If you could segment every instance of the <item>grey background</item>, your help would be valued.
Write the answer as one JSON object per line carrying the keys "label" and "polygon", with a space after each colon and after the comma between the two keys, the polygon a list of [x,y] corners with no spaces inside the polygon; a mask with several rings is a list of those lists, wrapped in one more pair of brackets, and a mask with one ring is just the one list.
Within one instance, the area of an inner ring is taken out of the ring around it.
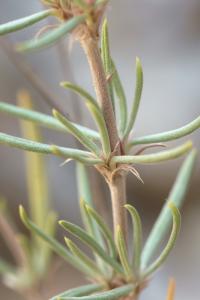
{"label": "grey background", "polygon": [[[200,88],[199,81],[200,59],[200,0],[171,0],[167,1],[145,0],[113,0],[108,10],[108,18],[110,26],[110,36],[112,52],[122,77],[130,106],[134,89],[134,79],[135,55],[141,58],[144,70],[144,89],[142,101],[134,132],[135,136],[172,129],[184,125],[200,114]],[[176,246],[162,270],[156,274],[149,286],[141,296],[141,300],[150,299],[156,300],[165,299],[167,284],[169,277],[175,277],[177,284],[176,299],[189,300],[198,300],[200,296],[199,288],[200,266],[199,260],[200,246],[199,229],[200,225],[199,212],[200,207],[199,164],[199,159],[183,211],[183,217],[182,230]],[[128,200],[134,203],[142,215],[146,235],[149,231],[162,204],[170,189],[182,160],[178,160],[160,165],[138,168],[146,184],[142,185],[133,177],[129,175],[128,186]],[[57,100],[72,117],[71,100],[77,101],[59,87],[59,82],[64,79],[73,80],[81,84],[93,93],[87,64],[84,56],[78,44],[74,43],[71,51],[67,51],[66,59],[67,67],[65,77],[62,73],[56,47],[34,54],[25,57],[45,80],[57,96]],[[63,168],[59,168],[60,160],[48,157],[48,173],[51,190],[52,205],[58,210],[59,218],[67,218],[75,222],[80,223],[74,177],[74,167],[72,163]],[[16,206],[21,202],[26,203],[26,183],[25,179],[23,153],[17,150],[0,146],[0,193],[7,197],[11,211],[18,221]],[[28,82],[16,69],[2,50],[0,50],[0,100],[15,104],[17,90],[22,87],[27,87],[32,93],[36,107],[44,112],[50,113],[50,109]],[[5,1],[1,0],[0,23],[39,11],[42,7],[38,1],[9,0]],[[84,281],[77,272],[63,266],[49,285],[47,295],[65,289],[69,286],[76,285]],[[20,131],[17,120],[1,114],[0,121],[0,131],[20,136]],[[44,131],[45,141],[49,143],[57,142],[63,145],[75,145],[71,137]],[[37,32],[40,24],[16,34],[9,35],[12,41],[24,40]],[[1,287],[5,299],[18,299],[11,291]],[[200,142],[200,131],[191,135],[195,145],[199,150]],[[86,125],[90,125],[91,121],[81,103],[77,102],[84,112],[85,118],[81,121]],[[109,207],[107,200],[101,200]],[[72,42],[68,40],[65,48]],[[102,185],[106,195],[106,188]]]}

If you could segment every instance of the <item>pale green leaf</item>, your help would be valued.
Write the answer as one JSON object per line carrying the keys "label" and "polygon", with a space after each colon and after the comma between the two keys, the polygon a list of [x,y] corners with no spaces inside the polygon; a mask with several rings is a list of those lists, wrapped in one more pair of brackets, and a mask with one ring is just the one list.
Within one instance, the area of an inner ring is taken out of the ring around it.
{"label": "pale green leaf", "polygon": [[81,228],[78,226],[66,221],[59,221],[59,224],[66,230],[77,237],[78,238],[84,243],[88,246],[94,251],[98,254],[98,256],[102,258],[106,263],[113,267],[116,271],[116,272],[121,273],[122,271],[121,267],[117,261],[110,257],[98,243],[98,242],[88,234]]}
{"label": "pale green leaf", "polygon": [[133,284],[128,284],[121,287],[110,290],[110,291],[99,293],[97,295],[93,295],[80,297],[75,297],[71,296],[65,297],[61,297],[55,300],[57,300],[95,300],[117,300],[121,298],[122,297],[126,296],[130,293],[134,291],[134,287],[135,288]]}
{"label": "pale green leaf", "polygon": [[161,212],[150,233],[144,247],[142,254],[142,269],[144,270],[151,260],[169,228],[170,224],[171,216],[170,212],[168,208],[168,201],[172,201],[176,207],[180,209],[183,204],[184,199],[189,183],[197,156],[196,150],[193,150],[188,156],[181,167],[174,185],[168,197],[168,199],[163,207]]}
{"label": "pale green leaf", "polygon": [[148,164],[157,163],[177,158],[185,154],[192,149],[192,145],[193,146],[191,141],[189,141],[179,146],[172,149],[160,152],[158,152],[154,154],[129,156],[116,156],[112,158],[111,163],[131,164]]}
{"label": "pale green leaf", "polygon": [[105,121],[102,113],[97,102],[95,100],[89,93],[82,88],[69,82],[61,82],[61,86],[65,88],[70,89],[75,92],[80,96],[86,101],[86,105],[91,113],[97,126],[99,130],[100,135],[104,154],[107,158],[110,156],[111,149],[110,148],[110,142],[108,133]]}
{"label": "pale green leaf", "polygon": [[68,297],[66,296],[75,297],[79,297],[83,296],[97,292],[98,292],[104,289],[105,288],[104,285],[98,284],[89,284],[91,285],[86,285],[74,288],[60,294],[50,299],[51,300],[57,300],[61,297]]}
{"label": "pale green leaf", "polygon": [[129,147],[131,147],[135,145],[144,144],[154,143],[161,142],[165,142],[175,140],[183,137],[190,134],[199,128],[200,128],[200,116],[188,124],[184,126],[177,129],[165,132],[154,134],[136,138],[132,141],[129,142]]}
{"label": "pale green leaf", "polygon": [[131,268],[131,264],[129,262],[127,249],[124,237],[121,229],[119,225],[117,228],[117,230],[116,243],[120,260],[124,270],[125,275],[128,281],[134,277]]}
{"label": "pale green leaf", "polygon": [[128,124],[125,131],[124,138],[128,138],[128,136],[133,128],[137,115],[140,103],[142,93],[143,85],[143,72],[141,63],[139,59],[140,58],[136,58],[136,81],[135,94],[133,103],[129,119]]}
{"label": "pale green leaf", "polygon": [[108,244],[110,252],[110,255],[114,258],[118,257],[117,256],[117,253],[114,241],[112,236],[112,232],[111,231],[105,223],[103,219],[93,208],[88,205],[86,205],[86,208],[89,214],[95,221],[98,225]]}
{"label": "pale green leaf", "polygon": [[115,112],[115,104],[113,90],[112,81],[111,79],[113,71],[112,65],[112,61],[110,53],[109,39],[108,30],[108,24],[106,19],[105,19],[102,26],[101,43],[101,55],[104,68],[105,74],[107,78],[107,84],[110,97],[112,102],[113,109]]}
{"label": "pale green leaf", "polygon": [[91,157],[91,153],[89,152],[84,151],[71,148],[67,148],[55,146],[50,145],[36,142],[21,138],[2,133],[0,133],[0,144],[4,144],[13,147],[28,151],[29,151],[46,154],[52,154],[64,157],[65,158],[74,159],[79,161],[82,162],[90,164],[90,163],[95,164],[102,163],[102,161],[97,159],[96,160]]}
{"label": "pale green leaf", "polygon": [[28,52],[41,49],[45,47],[53,45],[55,43],[61,38],[65,36],[81,23],[83,23],[85,19],[84,15],[80,16],[77,16],[72,18],[68,21],[64,23],[57,28],[46,34],[40,38],[36,38],[29,41],[24,42],[17,46],[17,50],[20,51],[24,51]]}
{"label": "pale green leaf", "polygon": [[141,257],[142,243],[142,226],[140,217],[136,209],[131,205],[125,205],[125,207],[129,212],[131,216],[133,225],[133,264],[135,272],[138,274],[140,270]]}
{"label": "pale green leaf", "polygon": [[[48,128],[53,129],[64,132],[66,132],[67,128],[56,119],[53,117],[33,110],[21,108],[17,106],[3,102],[0,102],[0,111],[7,114],[18,117],[25,120],[30,121],[37,124]],[[95,131],[83,126],[73,123],[74,127],[75,126],[83,133],[88,137],[92,139],[96,139],[99,140],[99,136],[98,132]]]}
{"label": "pale green leaf", "polygon": [[65,117],[57,111],[55,110],[53,110],[53,114],[55,118],[59,120],[65,127],[66,125],[67,130],[78,140],[87,148],[92,152],[97,155],[97,158],[100,154],[100,151],[97,145],[85,135],[76,127]]}
{"label": "pale green leaf", "polygon": [[12,21],[9,22],[4,24],[0,24],[0,35],[4,35],[12,32],[20,30],[32,25],[53,14],[54,10],[50,9],[50,10],[41,11],[41,12],[16,20]]}
{"label": "pale green leaf", "polygon": [[88,275],[93,278],[97,279],[101,279],[105,276],[104,275],[99,268],[98,268],[96,263],[92,260],[77,247],[75,243],[73,243],[70,239],[66,238],[65,237],[65,241],[72,254],[85,265],[85,268],[88,269]]}
{"label": "pale green leaf", "polygon": [[29,219],[23,207],[21,206],[20,205],[19,210],[20,218],[24,224],[28,229],[36,234],[49,245],[50,248],[65,260],[76,268],[82,272],[87,274],[87,270],[85,270],[84,265],[79,262],[64,246],[55,240],[55,239],[48,235],[43,231],[36,225],[31,221]]}
{"label": "pale green leaf", "polygon": [[144,272],[143,276],[146,277],[150,276],[153,273],[164,263],[175,244],[178,234],[180,230],[181,222],[181,216],[179,211],[173,203],[174,202],[169,202],[168,205],[172,213],[173,217],[173,224],[172,231],[167,244],[164,249],[160,255]]}
{"label": "pale green leaf", "polygon": [[121,82],[117,69],[113,61],[112,60],[113,71],[111,79],[112,80],[112,84],[114,88],[117,98],[118,96],[119,102],[119,127],[120,137],[123,137],[124,132],[127,126],[128,115],[126,98],[122,83]]}

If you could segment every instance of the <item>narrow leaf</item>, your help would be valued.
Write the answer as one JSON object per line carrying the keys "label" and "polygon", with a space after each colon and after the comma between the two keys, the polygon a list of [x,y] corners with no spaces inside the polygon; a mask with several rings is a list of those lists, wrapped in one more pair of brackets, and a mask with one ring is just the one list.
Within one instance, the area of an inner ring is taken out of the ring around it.
{"label": "narrow leaf", "polygon": [[120,273],[122,272],[121,268],[122,267],[118,264],[119,263],[109,256],[107,254],[102,247],[98,244],[94,238],[93,238],[88,234],[81,228],[80,227],[69,222],[63,221],[59,221],[59,224],[66,230],[77,237],[78,238],[84,243],[97,253],[101,258],[116,270],[116,272]]}
{"label": "narrow leaf", "polygon": [[125,205],[125,207],[129,212],[132,218],[133,228],[133,263],[134,269],[137,273],[138,274],[140,270],[141,257],[142,243],[142,226],[140,217],[137,211],[133,206],[129,205]]}
{"label": "narrow leaf", "polygon": [[200,128],[200,116],[188,124],[184,126],[174,130],[168,131],[161,133],[154,134],[136,138],[132,141],[129,144],[130,147],[135,146],[133,145],[145,144],[170,141],[180,138],[190,134],[199,128]]}
{"label": "narrow leaf", "polygon": [[75,297],[79,297],[91,294],[97,292],[98,292],[104,289],[105,287],[103,285],[99,284],[89,284],[91,285],[86,285],[75,288],[72,289],[62,293],[50,299],[51,300],[57,300],[62,297],[68,297],[66,296]]}
{"label": "narrow leaf", "polygon": [[72,135],[78,139],[82,144],[92,152],[99,156],[100,153],[98,148],[97,145],[86,136],[65,117],[61,114],[55,110],[53,110],[53,114],[55,118],[59,120],[68,130],[69,131],[70,131]]}
{"label": "narrow leaf", "polygon": [[127,156],[115,156],[111,161],[112,163],[133,164],[148,164],[157,163],[169,160],[174,159],[181,156],[185,154],[192,149],[192,145],[193,146],[191,141],[188,141],[182,145],[177,147],[176,148],[160,152],[158,152],[154,154],[143,155]]}
{"label": "narrow leaf", "polygon": [[86,208],[89,214],[95,221],[98,225],[108,244],[110,252],[111,257],[115,258],[117,257],[117,253],[114,241],[112,236],[112,232],[111,231],[105,223],[103,219],[93,208],[88,205],[86,205]]}
{"label": "narrow leaf", "polygon": [[[80,200],[80,204],[81,214],[82,214],[85,226],[86,229],[90,236],[94,238],[96,240],[98,240],[98,244],[103,248],[101,249],[105,249],[105,245],[102,237],[98,227],[94,221],[89,214],[86,208],[86,204],[83,199]],[[108,272],[106,266],[104,262],[96,253],[96,251],[93,251],[96,262],[97,264],[101,269],[104,273],[107,278]]]}
{"label": "narrow leaf", "polygon": [[173,225],[171,234],[167,244],[164,249],[160,255],[144,272],[144,277],[148,277],[149,276],[159,268],[164,262],[167,258],[169,254],[174,246],[180,229],[181,223],[181,218],[179,210],[176,207],[173,203],[174,202],[169,202],[168,205],[172,213],[173,217]]}
{"label": "narrow leaf", "polygon": [[131,111],[128,124],[126,129],[125,131],[124,138],[128,138],[128,136],[130,133],[134,125],[137,115],[141,98],[143,86],[143,72],[141,63],[139,59],[140,58],[136,58],[136,83],[134,100]]}
{"label": "narrow leaf", "polygon": [[65,88],[70,89],[75,92],[80,96],[86,101],[86,105],[91,113],[97,126],[99,130],[100,135],[103,149],[103,151],[106,157],[109,157],[111,151],[110,146],[110,142],[108,133],[105,121],[102,113],[97,102],[95,100],[90,94],[80,87],[69,82],[63,82],[62,81],[61,86]]}
{"label": "narrow leaf", "polygon": [[134,291],[134,286],[133,284],[129,284],[118,288],[105,292],[100,293],[96,295],[85,296],[81,297],[76,297],[70,296],[58,298],[57,300],[79,300],[77,299],[84,300],[116,300],[121,298],[122,297],[126,296],[130,293]]}
{"label": "narrow leaf", "polygon": [[102,274],[100,269],[99,269],[94,261],[93,261],[78,248],[70,239],[66,238],[65,237],[65,242],[72,253],[75,257],[83,263],[88,270],[88,275],[93,278],[99,279],[104,277],[104,274]]}
{"label": "narrow leaf", "polygon": [[80,271],[87,274],[87,272],[84,267],[85,266],[79,262],[64,246],[55,240],[55,239],[48,235],[43,231],[36,225],[31,221],[29,219],[23,207],[21,206],[20,205],[19,210],[20,217],[23,223],[28,229],[36,234],[48,244],[50,248],[65,260],[76,268]]}
{"label": "narrow leaf", "polygon": [[92,163],[98,164],[103,162],[100,160],[92,160],[91,153],[89,152],[84,151],[71,148],[67,148],[55,146],[50,145],[36,142],[29,140],[17,137],[2,133],[0,133],[0,144],[3,144],[7,145],[24,150],[40,153],[47,154],[52,154],[60,156],[77,160],[81,162],[88,163],[89,165],[90,161],[90,156],[91,158]]}
{"label": "narrow leaf", "polygon": [[112,65],[113,73],[111,78],[113,87],[114,87],[115,92],[119,100],[119,128],[120,136],[123,137],[125,130],[127,126],[127,121],[128,117],[127,105],[125,93],[116,67],[113,61],[112,60]]}
{"label": "narrow leaf", "polygon": [[9,22],[4,24],[0,24],[0,35],[4,35],[9,33],[23,29],[36,23],[43,19],[48,17],[48,16],[53,14],[54,10],[50,9],[51,10],[46,10],[20,19],[12,21]]}
{"label": "narrow leaf", "polygon": [[124,272],[126,276],[127,280],[129,280],[133,278],[133,272],[132,272],[128,258],[128,255],[125,240],[121,229],[119,225],[117,228],[117,233],[116,242],[119,255],[122,266],[123,266]]}
{"label": "narrow leaf", "polygon": [[112,102],[113,108],[114,112],[115,110],[115,104],[113,90],[112,83],[111,79],[113,71],[112,65],[112,61],[110,53],[109,39],[108,30],[108,24],[106,19],[105,19],[102,26],[101,43],[101,52],[102,60],[106,77],[107,77],[108,87],[109,94]]}
{"label": "narrow leaf", "polygon": [[[164,237],[170,226],[171,215],[168,208],[168,200],[167,200],[147,240],[142,253],[142,269],[145,269],[151,260]],[[168,197],[168,199],[173,202],[176,207],[180,209],[183,204],[184,199],[190,179],[192,175],[193,168],[195,163],[197,154],[195,149],[188,155],[181,167],[174,185]]]}
{"label": "narrow leaf", "polygon": [[[30,121],[37,124],[48,128],[53,129],[64,132],[66,132],[66,127],[53,117],[36,111],[27,109],[21,108],[17,106],[3,102],[0,102],[0,111],[7,114],[18,117],[25,120]],[[76,127],[83,133],[88,137],[94,139],[99,139],[99,134],[95,131],[83,126],[74,123],[72,124]]]}
{"label": "narrow leaf", "polygon": [[76,16],[71,19],[58,27],[58,28],[53,30],[42,37],[40,38],[31,40],[18,45],[17,50],[20,51],[27,51],[29,52],[34,50],[38,50],[45,47],[50,46],[57,42],[60,38],[64,37],[66,34],[70,32],[77,26],[81,23],[83,23],[85,19],[85,16]]}

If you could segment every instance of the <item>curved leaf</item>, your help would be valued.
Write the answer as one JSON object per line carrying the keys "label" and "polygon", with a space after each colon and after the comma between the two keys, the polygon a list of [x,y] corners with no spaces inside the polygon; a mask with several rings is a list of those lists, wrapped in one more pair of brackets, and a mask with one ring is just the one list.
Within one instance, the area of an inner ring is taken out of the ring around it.
{"label": "curved leaf", "polygon": [[29,219],[23,207],[20,204],[19,209],[19,211],[20,217],[23,223],[30,231],[35,233],[36,234],[44,241],[48,244],[50,248],[65,260],[79,270],[84,273],[87,274],[87,270],[86,270],[84,265],[78,260],[61,244],[55,240],[55,239],[48,235],[43,231],[36,225],[31,221]]}
{"label": "curved leaf", "polygon": [[117,96],[119,100],[119,116],[120,114],[119,123],[119,127],[120,137],[123,137],[124,132],[127,126],[128,113],[127,109],[127,105],[125,93],[116,67],[113,61],[112,60],[112,65],[113,71],[112,78],[111,78],[114,89]]}
{"label": "curved leaf", "polygon": [[131,269],[130,264],[128,260],[128,255],[125,240],[121,229],[119,225],[117,228],[117,230],[116,243],[119,255],[120,260],[124,270],[124,272],[126,276],[127,280],[129,280],[133,278],[133,273]]}
{"label": "curved leaf", "polygon": [[45,154],[52,154],[60,156],[67,158],[78,160],[78,161],[90,164],[90,157],[93,165],[94,162],[95,164],[102,163],[102,161],[97,159],[97,160],[93,159],[90,152],[88,152],[71,148],[67,148],[45,144],[17,137],[2,133],[0,133],[0,144],[4,144],[7,145],[24,150],[40,153]]}
{"label": "curved leaf", "polygon": [[109,94],[112,102],[113,109],[115,112],[115,105],[114,96],[113,92],[112,81],[110,77],[112,77],[113,68],[112,67],[112,61],[110,53],[109,39],[108,32],[108,27],[107,20],[105,19],[102,26],[101,43],[101,55],[104,68],[105,74],[107,78],[107,82]]}
{"label": "curved leaf", "polygon": [[69,222],[65,221],[61,220],[63,221],[59,221],[59,224],[66,230],[77,237],[84,243],[97,253],[99,256],[100,257],[108,264],[113,267],[114,270],[116,270],[116,272],[121,273],[122,271],[121,267],[118,262],[109,256],[107,254],[102,247],[98,244],[94,238],[93,238],[88,234],[81,228],[80,227]]}
{"label": "curved leaf", "polygon": [[125,205],[125,207],[129,212],[131,214],[133,226],[133,261],[134,269],[138,274],[140,270],[141,255],[142,245],[142,226],[140,217],[137,211],[133,206],[129,205]]}
{"label": "curved leaf", "polygon": [[32,25],[53,14],[54,10],[50,9],[48,10],[47,10],[37,13],[34,14],[17,20],[11,21],[7,23],[3,24],[0,24],[0,35],[4,35],[12,32],[20,30]]}
{"label": "curved leaf", "polygon": [[[0,111],[7,114],[18,117],[25,120],[30,121],[42,126],[64,132],[66,132],[67,128],[56,119],[53,117],[33,110],[27,109],[22,108],[14,105],[3,102],[0,102]],[[72,124],[88,137],[90,138],[99,140],[99,136],[98,132],[95,131],[86,127],[82,126],[72,122]]]}
{"label": "curved leaf", "polygon": [[172,159],[174,159],[183,155],[192,149],[192,145],[193,146],[191,141],[188,141],[182,145],[177,147],[176,148],[160,152],[158,152],[154,154],[129,156],[116,156],[112,158],[111,163],[131,164],[149,164],[161,162],[166,161]]}
{"label": "curved leaf", "polygon": [[105,292],[100,293],[96,295],[85,296],[81,297],[70,297],[72,296],[65,297],[61,297],[55,300],[58,300],[96,300],[116,300],[120,299],[120,297],[126,296],[130,293],[134,291],[134,285],[130,284],[129,285],[125,285],[119,288],[116,288],[112,290]]}
{"label": "curved leaf", "polygon": [[76,16],[61,25],[56,29],[55,29],[41,37],[42,38],[35,39],[22,43],[21,44],[17,46],[17,50],[20,51],[29,51],[38,50],[45,47],[50,46],[57,42],[60,38],[64,37],[67,33],[71,32],[75,27],[84,22],[85,18],[85,16]]}
{"label": "curved leaf", "polygon": [[110,251],[110,255],[114,258],[118,257],[117,256],[117,253],[114,241],[112,235],[112,233],[108,227],[105,223],[103,219],[93,208],[86,204],[86,208],[89,214],[95,221],[98,225],[106,240],[108,244]]}
{"label": "curved leaf", "polygon": [[102,113],[97,102],[95,100],[89,93],[82,88],[69,82],[61,82],[61,86],[65,88],[70,89],[76,93],[80,96],[86,101],[86,105],[91,113],[97,126],[99,130],[100,135],[104,154],[108,158],[110,155],[111,150],[110,147],[110,142],[108,133],[105,121]]}
{"label": "curved leaf", "polygon": [[71,289],[56,296],[50,299],[51,300],[57,300],[61,297],[68,297],[66,296],[74,297],[78,297],[83,296],[97,292],[98,292],[104,289],[105,288],[104,285],[98,284],[89,284],[91,285],[86,285]]}
{"label": "curved leaf", "polygon": [[179,210],[176,207],[173,203],[174,202],[169,202],[168,205],[172,213],[173,217],[173,225],[171,234],[167,244],[162,252],[155,262],[154,262],[145,270],[143,275],[144,277],[148,277],[149,276],[159,268],[167,258],[169,254],[174,246],[180,229],[181,223],[181,218]]}
{"label": "curved leaf", "polygon": [[54,117],[60,121],[65,127],[66,125],[67,130],[76,138],[87,148],[92,152],[96,154],[98,157],[100,154],[100,153],[99,149],[96,144],[92,141],[86,136],[65,117],[57,111],[54,108],[53,113]]}
{"label": "curved leaf", "polygon": [[[163,239],[170,226],[171,219],[171,215],[168,206],[168,199],[163,207],[161,212],[150,233],[146,242],[142,254],[142,269],[144,270],[149,263],[156,251],[159,245]],[[171,191],[168,197],[169,201],[173,201],[174,205],[180,209],[183,204],[184,198],[187,190],[194,166],[196,160],[197,154],[196,150],[193,150],[188,156],[185,160],[178,174],[177,178]]]}
{"label": "curved leaf", "polygon": [[197,129],[200,128],[200,116],[188,124],[184,126],[174,130],[168,131],[161,133],[154,134],[136,138],[133,141],[129,142],[129,146],[131,147],[135,145],[144,144],[154,143],[161,142],[171,141],[176,139],[181,138],[187,135],[188,135]]}
{"label": "curved leaf", "polygon": [[65,237],[65,242],[72,253],[75,257],[83,263],[88,270],[88,274],[93,278],[97,279],[98,278],[102,278],[104,277],[104,273],[103,275],[101,271],[97,266],[96,263],[92,260],[85,254],[69,239]]}
{"label": "curved leaf", "polygon": [[124,138],[127,138],[131,131],[134,125],[137,115],[141,98],[143,86],[143,72],[141,63],[138,57],[136,59],[136,83],[134,100],[131,111],[128,124],[125,131]]}

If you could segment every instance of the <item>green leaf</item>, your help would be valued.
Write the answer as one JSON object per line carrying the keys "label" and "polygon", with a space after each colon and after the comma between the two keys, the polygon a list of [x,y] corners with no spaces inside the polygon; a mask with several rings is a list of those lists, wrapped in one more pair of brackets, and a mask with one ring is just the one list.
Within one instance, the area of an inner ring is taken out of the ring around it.
{"label": "green leaf", "polygon": [[93,238],[88,234],[81,228],[80,227],[69,222],[63,221],[59,221],[59,224],[66,230],[77,237],[78,238],[84,243],[88,246],[94,251],[98,254],[98,256],[102,258],[108,264],[113,267],[114,270],[116,270],[116,272],[121,273],[122,271],[121,267],[116,260],[115,260],[109,256],[107,254],[102,247],[98,244],[94,238]]}
{"label": "green leaf", "polygon": [[168,201],[172,201],[176,207],[180,209],[183,204],[184,198],[187,190],[194,166],[196,159],[197,153],[194,149],[188,156],[181,167],[174,185],[168,197],[171,200],[167,200],[157,220],[154,225],[152,230],[145,244],[142,254],[142,269],[144,270],[154,255],[157,249],[164,237],[170,226],[171,215],[168,208]]}
{"label": "green leaf", "polygon": [[143,85],[143,72],[141,63],[139,59],[140,58],[136,58],[136,83],[134,100],[131,111],[128,124],[125,131],[124,138],[128,138],[128,136],[133,128],[137,115],[140,103],[142,93]]}
{"label": "green leaf", "polygon": [[82,164],[81,163],[77,163],[76,166],[76,174],[78,190],[79,199],[85,199],[83,200],[91,206],[93,206],[92,196],[90,186],[88,175],[88,173],[85,166]]}
{"label": "green leaf", "polygon": [[[28,151],[29,151],[46,154],[52,154],[60,156],[71,159],[74,159],[88,164],[91,162],[97,164],[102,162],[103,161],[99,160],[92,159],[91,154],[92,153],[88,152],[71,148],[67,148],[49,145],[32,141],[25,139],[20,138],[2,133],[0,133],[0,144],[4,144],[13,147]],[[91,156],[91,160],[90,162],[90,158]]]}
{"label": "green leaf", "polygon": [[127,280],[133,279],[133,272],[132,272],[128,258],[128,255],[125,240],[121,229],[119,225],[117,228],[117,232],[116,241],[118,251],[120,260],[124,270],[124,272],[126,276]]}
{"label": "green leaf", "polygon": [[28,229],[36,234],[48,244],[50,248],[65,260],[76,268],[82,272],[87,274],[87,269],[86,271],[84,265],[79,262],[62,244],[58,243],[55,239],[48,235],[43,231],[36,225],[31,221],[29,219],[23,207],[21,206],[20,205],[19,210],[20,217],[23,223]]}
{"label": "green leaf", "polygon": [[49,17],[47,16],[53,15],[54,10],[50,9],[51,10],[46,10],[26,17],[3,24],[0,25],[0,35],[4,35],[9,33],[23,29],[36,23],[43,19]]}
{"label": "green leaf", "polygon": [[188,124],[184,126],[174,130],[168,131],[161,133],[154,134],[136,138],[133,141],[129,142],[129,147],[131,147],[135,145],[162,142],[170,141],[178,139],[190,134],[199,128],[200,128],[200,116]]}
{"label": "green leaf", "polygon": [[99,149],[96,144],[92,141],[86,136],[65,117],[57,111],[55,110],[53,110],[53,114],[55,118],[59,120],[65,127],[66,125],[67,130],[78,140],[87,148],[92,152],[98,156],[100,156],[100,152]]}
{"label": "green leaf", "polygon": [[[82,214],[85,227],[90,236],[98,240],[98,244],[104,249],[105,249],[105,245],[100,232],[96,224],[91,217],[88,212],[86,208],[86,204],[83,199],[80,200],[80,204],[81,214]],[[92,252],[94,252],[94,256],[96,260],[97,264],[98,264],[102,271],[104,271],[105,276],[107,277],[108,272],[106,269],[106,267],[104,261],[97,255],[95,251]]]}
{"label": "green leaf", "polygon": [[119,100],[119,117],[120,115],[119,122],[119,127],[120,137],[123,137],[125,130],[127,126],[128,113],[127,109],[127,105],[125,93],[116,67],[113,61],[112,62],[113,73],[112,76],[112,83],[116,94]]}
{"label": "green leaf", "polygon": [[116,156],[112,158],[111,163],[131,164],[149,164],[161,162],[177,158],[185,154],[192,149],[192,145],[193,146],[191,141],[189,141],[177,147],[176,148],[160,152],[158,152],[154,154],[129,156]]}
{"label": "green leaf", "polygon": [[86,101],[86,105],[91,113],[97,126],[99,130],[100,135],[104,154],[107,158],[110,156],[111,151],[110,146],[110,142],[108,133],[105,121],[103,115],[99,106],[95,100],[90,94],[80,87],[69,82],[63,82],[62,81],[61,86],[65,88],[70,89],[75,92],[80,96]]}
{"label": "green leaf", "polygon": [[105,19],[102,26],[101,43],[101,52],[102,60],[106,77],[107,77],[108,87],[109,94],[112,102],[113,109],[115,112],[115,104],[113,90],[111,78],[113,72],[111,55],[110,54],[109,40],[108,29],[108,24],[106,19]]}
{"label": "green leaf", "polygon": [[134,270],[135,270],[137,274],[139,274],[140,268],[141,259],[142,241],[142,226],[140,217],[137,211],[133,206],[129,205],[125,205],[125,207],[129,212],[131,216],[133,225],[133,262]]}
{"label": "green leaf", "polygon": [[129,284],[118,288],[105,292],[100,293],[96,295],[94,295],[79,297],[67,296],[61,297],[55,300],[79,300],[77,299],[84,300],[117,300],[124,296],[126,296],[134,290],[134,286],[133,284]]}
{"label": "green leaf", "polygon": [[50,46],[57,42],[60,38],[64,37],[66,34],[70,32],[81,23],[83,23],[85,19],[84,15],[80,16],[78,16],[74,17],[57,28],[46,34],[40,38],[31,40],[23,43],[17,46],[17,50],[20,51],[24,51],[29,52],[34,50],[38,50],[45,47]]}
{"label": "green leaf", "polygon": [[180,230],[181,222],[181,216],[179,211],[173,203],[174,202],[169,202],[168,205],[172,213],[173,217],[173,225],[171,234],[167,244],[164,249],[160,255],[144,272],[143,276],[146,277],[150,276],[153,273],[164,263],[175,244],[178,234]]}
{"label": "green leaf", "polygon": [[89,214],[94,220],[98,225],[108,244],[110,252],[111,257],[115,258],[117,257],[117,253],[114,241],[112,236],[112,232],[111,231],[105,223],[103,219],[93,208],[86,204],[86,208]]}
{"label": "green leaf", "polygon": [[61,297],[68,297],[66,296],[74,297],[78,297],[83,296],[97,292],[98,292],[104,289],[105,288],[104,285],[98,284],[89,284],[91,285],[86,285],[78,287],[72,289],[62,293],[50,299],[51,300],[57,300]]}
{"label": "green leaf", "polygon": [[[14,116],[18,117],[25,120],[30,121],[37,124],[48,128],[53,129],[64,132],[66,132],[67,128],[56,119],[53,117],[33,110],[21,108],[17,106],[3,102],[0,102],[0,111],[8,114]],[[76,127],[83,133],[88,137],[90,138],[99,140],[99,134],[95,131],[83,126],[74,123],[72,124]]]}
{"label": "green leaf", "polygon": [[[88,177],[88,173],[85,166],[81,163],[77,163],[76,166],[77,166],[76,170],[77,178],[78,188],[80,203],[80,209],[83,222],[85,228],[89,234],[98,240],[98,242],[101,246],[101,247],[105,249],[105,245],[97,224],[92,219],[88,213],[87,209],[86,208],[86,203],[93,207],[92,194],[90,188],[89,178]],[[94,255],[97,264],[102,271],[106,270],[106,267],[104,262],[94,251]],[[105,272],[106,277],[107,273]]]}
{"label": "green leaf", "polygon": [[65,241],[68,247],[74,256],[83,263],[88,270],[88,275],[93,278],[97,279],[101,279],[105,276],[104,275],[101,271],[97,266],[95,262],[92,260],[79,249],[70,239],[66,238],[65,237]]}

